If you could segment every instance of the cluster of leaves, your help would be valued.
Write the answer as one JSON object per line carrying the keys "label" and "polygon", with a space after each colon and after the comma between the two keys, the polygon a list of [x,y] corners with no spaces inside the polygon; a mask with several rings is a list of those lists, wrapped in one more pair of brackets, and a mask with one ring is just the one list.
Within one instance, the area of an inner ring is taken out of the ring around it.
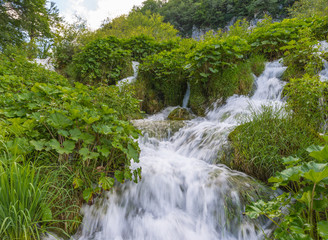
{"label": "cluster of leaves", "polygon": [[284,93],[288,98],[288,107],[292,109],[297,115],[304,118],[307,123],[319,129],[321,124],[327,122],[328,110],[328,105],[327,101],[328,97],[328,86],[327,82],[320,81],[319,77],[315,76],[311,77],[310,75],[306,74],[301,78],[291,79],[289,83],[287,83],[284,89]]}
{"label": "cluster of leaves", "polygon": [[163,17],[161,15],[147,11],[143,13],[141,12],[132,11],[127,15],[122,15],[118,17],[111,20],[108,18],[102,26],[96,31],[89,36],[92,38],[96,38],[110,36],[114,36],[118,38],[129,38],[137,36],[142,34],[156,39],[156,41],[166,41],[175,39],[178,32],[172,25],[163,21]]}
{"label": "cluster of leaves", "polygon": [[[328,17],[322,17],[303,19],[284,19],[283,21],[279,22],[272,23],[272,19],[269,17],[267,17],[253,30],[249,38],[249,42],[253,50],[259,53],[264,54],[270,59],[276,59],[280,57],[289,49],[283,47],[288,46],[289,42],[299,41],[304,36],[304,32],[308,31],[308,35],[313,36],[314,39],[311,39],[311,41],[315,39],[320,40],[324,40],[327,33],[326,29],[328,22]],[[308,39],[304,39],[304,44],[310,44],[307,43]]]}
{"label": "cluster of leaves", "polygon": [[148,113],[161,110],[150,105],[158,105],[159,107],[166,106],[178,105],[182,104],[183,97],[187,87],[187,82],[188,72],[184,70],[185,64],[185,53],[179,49],[178,50],[166,51],[151,56],[145,59],[144,63],[140,65],[139,71],[138,82],[141,81],[145,86],[146,91],[141,93],[144,96],[140,96],[144,101],[142,107]]}
{"label": "cluster of leaves", "polygon": [[293,78],[300,77],[306,73],[312,75],[316,75],[322,70],[323,66],[323,61],[320,55],[319,49],[315,46],[319,44],[316,40],[312,40],[308,37],[304,37],[297,41],[293,40],[289,42],[286,46],[282,47],[281,50],[286,50],[284,54],[284,64],[288,67],[284,75],[284,79],[288,79],[292,76]]}
{"label": "cluster of leaves", "polygon": [[266,181],[277,172],[282,170],[283,166],[280,159],[294,154],[308,159],[304,149],[311,144],[320,144],[322,140],[316,132],[307,125],[303,120],[292,114],[286,113],[284,109],[273,107],[263,107],[259,110],[255,111],[247,122],[237,127],[229,136],[234,151],[232,160],[230,164],[232,168],[242,171],[263,181]]}
{"label": "cluster of leaves", "polygon": [[[121,91],[115,86],[109,87],[104,86],[90,87],[77,82],[73,88],[67,81],[58,76],[57,81],[51,82],[44,82],[26,78],[16,75],[7,75],[4,70],[1,76],[0,90],[1,94],[0,99],[1,104],[0,115],[3,120],[1,124],[3,128],[7,129],[9,138],[5,145],[13,154],[35,155],[37,151],[45,153],[45,162],[50,164],[48,158],[54,159],[56,164],[68,163],[75,171],[75,178],[74,183],[76,188],[81,186],[84,190],[84,199],[88,201],[92,199],[95,194],[103,190],[108,190],[114,185],[114,178],[121,183],[126,179],[137,181],[140,176],[140,169],[130,170],[130,160],[138,161],[139,145],[134,141],[138,136],[139,132],[126,120],[126,116],[138,111],[139,102],[132,97],[132,93]],[[40,67],[35,67],[35,71],[42,71]],[[97,187],[90,188],[97,181]]]}
{"label": "cluster of leaves", "polygon": [[109,85],[116,84],[117,81],[126,77],[132,75],[131,59],[131,55],[130,51],[124,50],[121,46],[121,41],[114,37],[109,37],[107,38],[99,39],[92,41],[82,48],[80,52],[74,56],[72,66],[71,66],[74,72],[74,79],[84,83],[100,83],[98,82],[109,84]]}
{"label": "cluster of leaves", "polygon": [[[290,156],[282,159],[286,169],[278,173],[268,181],[274,184],[272,189],[283,188],[289,191],[267,202],[261,200],[253,203],[247,207],[246,214],[252,218],[256,218],[263,215],[272,220],[277,226],[274,235],[275,239],[291,240],[294,239],[328,239],[328,196],[327,192],[328,182],[328,144],[323,147],[319,146],[312,146],[307,149],[310,154],[316,161],[306,162],[299,158]],[[328,138],[326,135],[325,139],[328,143]]]}

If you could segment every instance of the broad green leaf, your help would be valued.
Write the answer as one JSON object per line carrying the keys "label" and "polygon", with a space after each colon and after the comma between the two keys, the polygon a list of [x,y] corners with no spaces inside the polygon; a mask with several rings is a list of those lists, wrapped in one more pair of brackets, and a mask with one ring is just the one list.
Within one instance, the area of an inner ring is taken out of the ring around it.
{"label": "broad green leaf", "polygon": [[40,151],[44,149],[46,142],[45,140],[40,140],[38,141],[32,140],[30,141],[31,145],[33,145],[35,149],[35,150]]}
{"label": "broad green leaf", "polygon": [[135,163],[136,162],[139,162],[139,153],[137,149],[132,145],[129,142],[128,147],[128,157],[133,159]]}
{"label": "broad green leaf", "polygon": [[105,190],[110,190],[113,186],[115,182],[115,180],[114,179],[110,177],[109,177],[104,176],[100,177],[98,184]]}
{"label": "broad green leaf", "polygon": [[68,137],[69,135],[68,131],[64,130],[60,129],[62,130],[58,130],[58,134],[64,136],[64,137]]}
{"label": "broad green leaf", "polygon": [[71,139],[77,141],[79,140],[82,133],[78,128],[75,128],[69,131],[69,132],[71,136]]}
{"label": "broad green leaf", "polygon": [[95,138],[94,136],[88,133],[83,133],[80,135],[80,139],[83,140],[84,143],[87,144],[92,144],[94,142]]}
{"label": "broad green leaf", "polygon": [[317,172],[312,169],[308,172],[304,173],[304,178],[305,178],[315,183],[318,183],[324,179],[328,177],[328,165],[323,171],[319,172]]}
{"label": "broad green leaf", "polygon": [[304,192],[301,198],[302,199],[297,200],[304,203],[309,206],[311,202],[312,196],[311,198],[312,194],[311,191],[306,191],[308,192]]}
{"label": "broad green leaf", "polygon": [[90,202],[88,201],[92,200],[94,191],[93,190],[92,188],[88,188],[84,190],[83,193],[83,198],[86,202]]}
{"label": "broad green leaf", "polygon": [[328,239],[328,221],[321,221],[319,222],[318,222],[317,226],[319,235],[324,239]]}
{"label": "broad green leaf", "polygon": [[99,153],[101,153],[102,156],[107,157],[109,156],[110,152],[111,152],[109,148],[101,146],[98,146],[97,149]]}
{"label": "broad green leaf", "polygon": [[114,175],[118,182],[123,183],[124,183],[124,172],[122,171],[116,170],[114,174]]}
{"label": "broad green leaf", "polygon": [[63,114],[58,112],[57,112],[50,115],[49,118],[47,122],[52,126],[56,128],[64,128],[69,126],[73,124],[73,121],[68,118]]}
{"label": "broad green leaf", "polygon": [[300,158],[296,157],[288,156],[290,157],[282,158],[284,166],[285,165],[294,165],[294,164],[299,162],[300,160]]}
{"label": "broad green leaf", "polygon": [[320,151],[312,151],[309,155],[317,160],[321,162],[327,162],[328,160],[328,145],[327,145]]}

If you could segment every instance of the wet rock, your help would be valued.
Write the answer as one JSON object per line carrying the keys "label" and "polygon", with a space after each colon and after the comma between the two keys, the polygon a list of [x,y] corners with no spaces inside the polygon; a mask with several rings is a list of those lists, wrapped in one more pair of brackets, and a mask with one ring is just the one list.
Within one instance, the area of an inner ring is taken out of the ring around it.
{"label": "wet rock", "polygon": [[185,108],[177,107],[179,108],[175,108],[168,116],[168,119],[171,120],[190,120],[196,117],[189,111]]}

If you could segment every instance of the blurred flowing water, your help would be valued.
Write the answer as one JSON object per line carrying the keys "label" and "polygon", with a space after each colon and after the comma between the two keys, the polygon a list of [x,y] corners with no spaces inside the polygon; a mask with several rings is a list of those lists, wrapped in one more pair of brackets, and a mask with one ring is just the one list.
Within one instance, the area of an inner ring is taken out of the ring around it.
{"label": "blurred flowing water", "polygon": [[80,240],[212,240],[239,240],[262,239],[273,230],[269,220],[263,218],[253,222],[243,215],[247,201],[256,200],[260,194],[274,194],[266,188],[245,174],[231,170],[223,165],[214,164],[218,154],[227,143],[227,135],[239,124],[241,119],[249,115],[254,108],[258,108],[262,105],[283,105],[281,94],[284,83],[278,79],[286,68],[276,61],[267,64],[265,70],[261,76],[255,79],[256,89],[253,96],[231,96],[223,106],[215,106],[203,117],[177,123],[165,120],[172,107],[165,110],[144,120],[137,120],[133,123],[140,128],[144,134],[139,140],[141,150],[140,163],[132,165],[142,167],[142,180],[137,184],[133,183],[117,184],[114,190],[98,201],[92,206],[83,206],[83,213],[84,217],[81,230],[72,238]]}

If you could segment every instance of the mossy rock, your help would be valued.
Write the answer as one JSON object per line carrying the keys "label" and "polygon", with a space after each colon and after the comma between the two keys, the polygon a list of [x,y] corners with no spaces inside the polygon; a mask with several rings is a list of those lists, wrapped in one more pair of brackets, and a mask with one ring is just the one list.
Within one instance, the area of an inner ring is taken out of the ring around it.
{"label": "mossy rock", "polygon": [[168,119],[171,120],[190,120],[194,118],[194,115],[186,109],[184,108],[178,107],[171,111],[172,112],[168,115]]}

